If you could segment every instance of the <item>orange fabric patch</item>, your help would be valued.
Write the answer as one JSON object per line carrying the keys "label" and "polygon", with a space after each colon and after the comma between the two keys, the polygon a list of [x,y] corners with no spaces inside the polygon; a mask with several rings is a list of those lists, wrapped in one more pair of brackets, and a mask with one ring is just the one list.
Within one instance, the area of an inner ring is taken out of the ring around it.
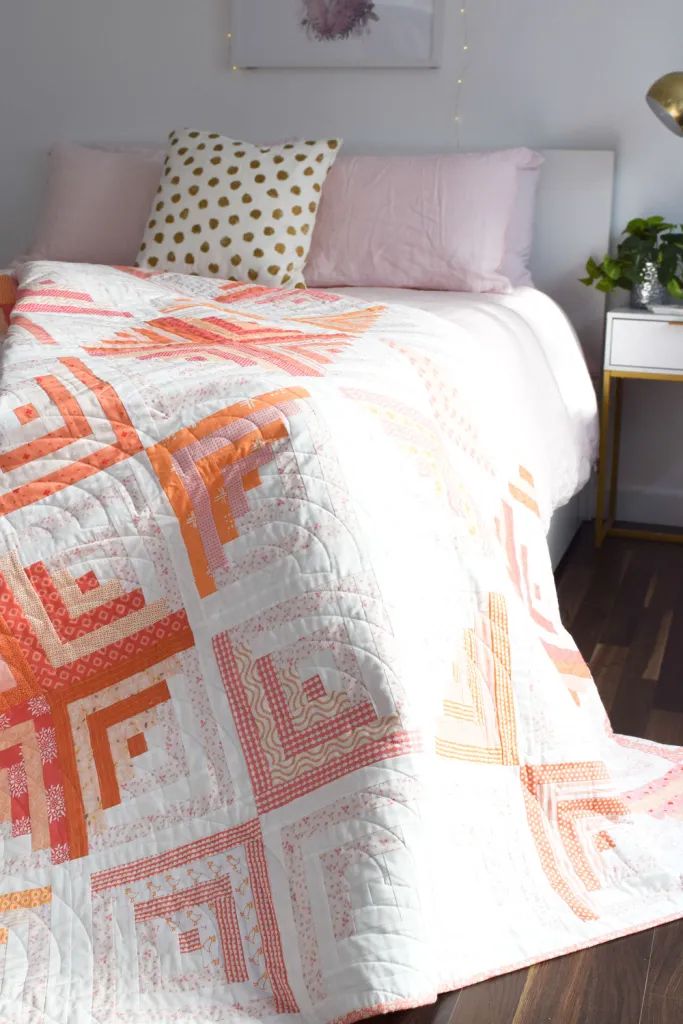
{"label": "orange fabric patch", "polygon": [[509,489],[510,493],[513,498],[525,506],[536,515],[540,515],[540,510],[535,500],[523,490],[512,483],[509,483]]}
{"label": "orange fabric patch", "polygon": [[0,895],[0,913],[15,911],[23,909],[32,909],[50,903],[52,898],[51,887],[43,887],[30,890],[16,891]]}
{"label": "orange fabric patch", "polygon": [[0,332],[5,331],[9,325],[11,312],[16,302],[17,288],[17,283],[15,279],[8,274],[0,274]]}
{"label": "orange fabric patch", "polygon": [[20,424],[23,425],[33,421],[38,418],[38,413],[34,406],[30,402],[16,408],[14,412]]}
{"label": "orange fabric patch", "polygon": [[148,748],[147,741],[143,733],[138,733],[128,738],[127,743],[128,748],[131,758],[137,757],[147,752]]}

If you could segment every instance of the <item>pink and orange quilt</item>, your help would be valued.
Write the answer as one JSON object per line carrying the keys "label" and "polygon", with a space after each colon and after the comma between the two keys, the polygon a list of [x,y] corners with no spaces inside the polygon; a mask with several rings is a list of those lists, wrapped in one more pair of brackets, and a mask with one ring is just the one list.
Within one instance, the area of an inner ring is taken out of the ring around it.
{"label": "pink and orange quilt", "polygon": [[319,292],[294,292],[133,270],[34,262],[0,292],[11,321],[0,354],[0,1020],[20,1024],[206,1024],[230,1020],[343,1022],[435,1000],[437,993],[683,914],[683,751],[613,735],[586,665],[560,621],[540,507],[544,483],[515,442],[514,420],[487,400],[486,377],[443,320],[404,307],[378,306]]}

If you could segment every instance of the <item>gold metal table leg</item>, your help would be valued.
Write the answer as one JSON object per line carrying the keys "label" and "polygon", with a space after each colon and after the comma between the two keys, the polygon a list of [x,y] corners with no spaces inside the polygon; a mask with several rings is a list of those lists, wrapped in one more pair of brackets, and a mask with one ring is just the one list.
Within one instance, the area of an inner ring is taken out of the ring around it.
{"label": "gold metal table leg", "polygon": [[611,374],[606,370],[603,374],[603,382],[600,427],[600,442],[598,468],[596,521],[595,530],[595,540],[597,548],[602,545],[606,532],[605,507],[605,492],[609,447],[610,408],[612,385]]}
{"label": "gold metal table leg", "polygon": [[623,389],[623,379],[617,377],[614,382],[615,386],[615,399],[614,424],[611,451],[611,463],[610,492],[607,530],[615,520],[618,492],[618,477],[620,460]]}

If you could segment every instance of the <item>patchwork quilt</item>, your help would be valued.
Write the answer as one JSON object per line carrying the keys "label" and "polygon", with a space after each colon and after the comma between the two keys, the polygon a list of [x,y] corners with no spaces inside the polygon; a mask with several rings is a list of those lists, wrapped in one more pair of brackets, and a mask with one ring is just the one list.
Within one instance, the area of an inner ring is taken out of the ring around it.
{"label": "patchwork quilt", "polygon": [[677,917],[683,913],[683,751],[613,735],[586,665],[561,624],[541,515],[544,482],[516,444],[514,388],[508,406],[492,405],[486,381],[496,372],[443,320],[402,307],[375,306],[318,292],[295,292],[134,270],[33,262],[22,271],[16,296],[2,286],[11,321],[0,355],[0,1021],[27,1024],[199,1024],[230,1021],[352,1022],[379,1012],[429,1003],[437,993]]}

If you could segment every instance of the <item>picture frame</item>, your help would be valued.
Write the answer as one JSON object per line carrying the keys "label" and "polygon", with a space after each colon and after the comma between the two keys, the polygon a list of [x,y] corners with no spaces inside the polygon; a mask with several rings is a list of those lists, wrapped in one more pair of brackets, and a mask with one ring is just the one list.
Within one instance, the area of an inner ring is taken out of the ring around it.
{"label": "picture frame", "polygon": [[436,68],[440,66],[443,12],[443,0],[232,0],[231,58],[234,66],[242,68]]}

